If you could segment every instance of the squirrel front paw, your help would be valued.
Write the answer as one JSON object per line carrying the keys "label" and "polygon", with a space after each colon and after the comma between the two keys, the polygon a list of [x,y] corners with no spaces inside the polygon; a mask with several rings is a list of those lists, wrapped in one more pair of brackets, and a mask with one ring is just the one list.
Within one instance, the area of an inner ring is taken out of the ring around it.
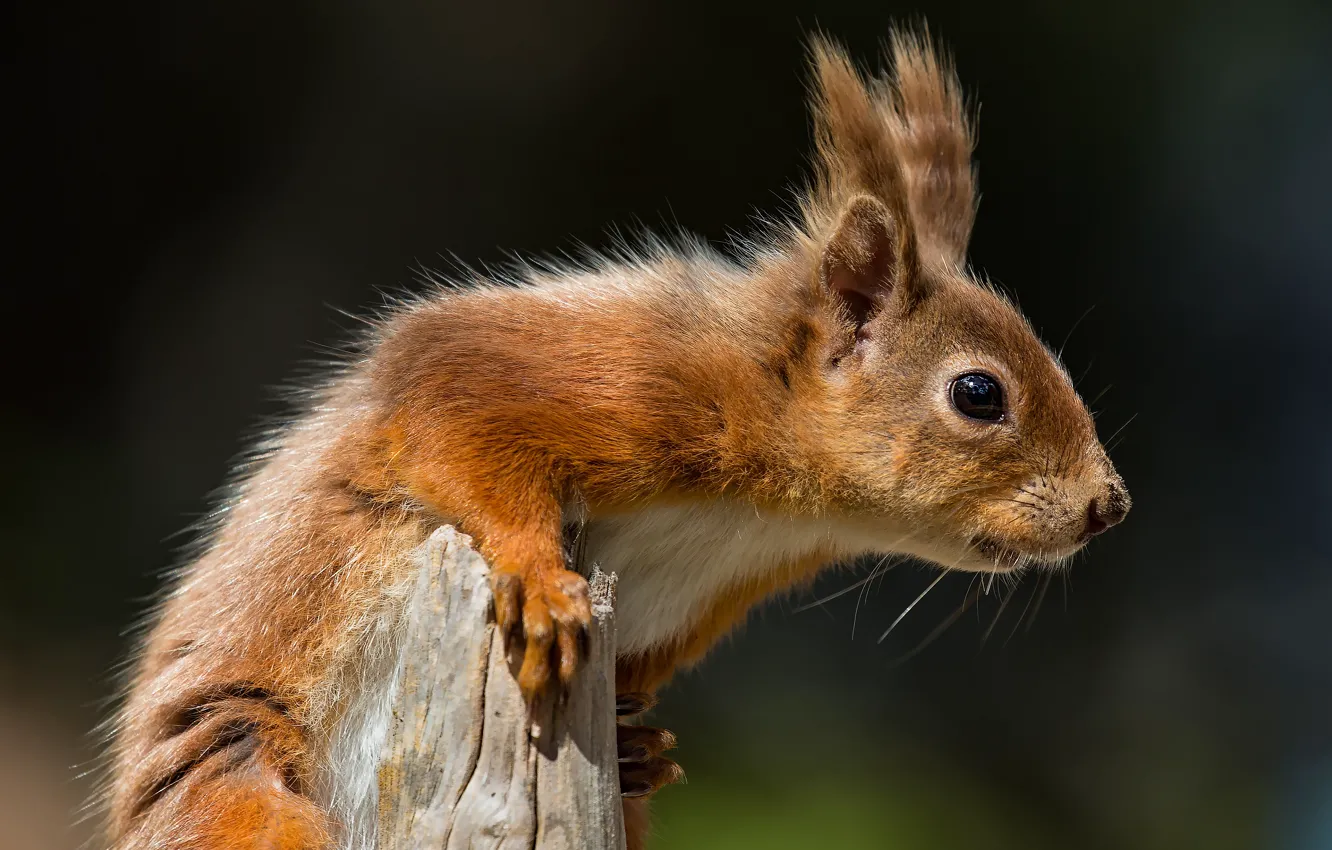
{"label": "squirrel front paw", "polygon": [[[676,746],[676,736],[668,730],[648,726],[618,725],[617,738],[621,793],[623,797],[633,798],[651,795],[665,785],[684,781],[684,771],[677,763],[659,754]],[[623,717],[639,714],[656,702],[650,695],[638,693],[617,695],[617,715]]]}
{"label": "squirrel front paw", "polygon": [[587,580],[576,572],[561,568],[547,571],[534,570],[518,571],[497,569],[492,574],[492,587],[495,599],[496,620],[507,640],[521,635],[525,647],[518,682],[524,696],[530,703],[548,688],[553,670],[558,670],[559,680],[567,687],[577,670],[592,617]]}

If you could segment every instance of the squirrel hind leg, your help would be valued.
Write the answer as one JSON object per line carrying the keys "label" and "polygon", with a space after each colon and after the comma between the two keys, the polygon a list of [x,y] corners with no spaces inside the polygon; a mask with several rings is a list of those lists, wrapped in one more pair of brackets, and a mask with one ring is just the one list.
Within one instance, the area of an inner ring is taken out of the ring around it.
{"label": "squirrel hind leg", "polygon": [[273,697],[251,688],[239,688],[192,703],[159,731],[156,739],[124,775],[124,794],[116,794],[131,807],[114,817],[112,848],[116,850],[141,850],[161,846],[197,847],[204,850],[273,848],[277,850],[321,850],[331,845],[335,832],[328,815],[302,792],[301,777],[304,773],[305,747],[300,731]]}
{"label": "squirrel hind leg", "polygon": [[[620,762],[620,779],[627,850],[645,850],[651,830],[650,803],[653,795],[665,785],[684,781],[684,773],[680,766],[670,759],[658,755],[636,762]],[[652,728],[651,733],[671,733]],[[620,727],[624,729],[647,728],[643,727]]]}
{"label": "squirrel hind leg", "polygon": [[617,694],[617,714],[622,722],[617,728],[617,745],[627,844],[628,850],[643,850],[650,829],[648,799],[665,785],[684,781],[684,772],[677,763],[660,754],[676,746],[675,734],[661,728],[624,724],[622,719],[641,714],[657,702],[653,695],[643,692],[626,692]]}
{"label": "squirrel hind leg", "polygon": [[333,846],[334,831],[325,812],[310,800],[274,784],[260,771],[232,772],[196,781],[185,781],[142,818],[112,846],[113,850],[148,850],[159,847],[185,847],[209,850],[327,850]]}

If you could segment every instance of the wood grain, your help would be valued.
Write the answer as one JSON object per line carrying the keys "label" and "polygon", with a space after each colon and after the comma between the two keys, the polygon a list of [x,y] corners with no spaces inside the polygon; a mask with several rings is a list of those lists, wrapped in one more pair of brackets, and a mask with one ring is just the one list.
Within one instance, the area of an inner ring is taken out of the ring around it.
{"label": "wood grain", "polygon": [[622,850],[625,845],[615,734],[614,655],[615,576],[592,570],[591,587],[595,619],[583,668],[566,695],[550,698],[529,711],[515,681],[517,657],[509,658],[493,619],[487,563],[472,549],[469,537],[443,526],[418,551],[419,576],[407,608],[402,661],[394,713],[380,767],[379,848],[402,848],[586,850]]}

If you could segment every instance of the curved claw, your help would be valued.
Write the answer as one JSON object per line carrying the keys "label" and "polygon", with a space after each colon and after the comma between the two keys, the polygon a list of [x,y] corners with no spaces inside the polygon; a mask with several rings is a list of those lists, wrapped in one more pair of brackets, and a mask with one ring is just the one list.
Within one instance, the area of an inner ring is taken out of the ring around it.
{"label": "curved claw", "polygon": [[576,674],[585,651],[587,629],[593,621],[587,581],[579,574],[562,569],[557,573],[527,572],[499,572],[492,576],[496,621],[507,642],[520,637],[525,643],[518,681],[525,698],[531,703],[548,689],[556,673],[560,682],[567,686]]}
{"label": "curved claw", "polygon": [[656,697],[651,694],[642,692],[628,692],[617,695],[616,713],[618,717],[631,717],[642,713],[653,707],[657,702]]}
{"label": "curved claw", "polygon": [[672,760],[658,756],[642,762],[620,765],[620,784],[622,797],[641,797],[653,794],[666,785],[683,782],[686,778],[683,769]]}
{"label": "curved claw", "polygon": [[676,736],[668,730],[653,727],[637,726],[621,726],[617,728],[618,758],[620,769],[621,796],[631,798],[651,795],[666,785],[684,781],[684,771],[677,763],[659,754],[676,746]]}

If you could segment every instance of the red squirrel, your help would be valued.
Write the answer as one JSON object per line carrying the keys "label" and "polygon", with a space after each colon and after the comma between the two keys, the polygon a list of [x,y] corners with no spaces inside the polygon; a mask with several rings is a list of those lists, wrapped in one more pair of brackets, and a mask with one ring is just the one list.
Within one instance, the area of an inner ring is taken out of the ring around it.
{"label": "red squirrel", "polygon": [[[378,320],[356,357],[314,393],[306,411],[264,445],[196,560],[181,570],[144,644],[114,733],[107,833],[113,848],[369,848],[375,844],[376,758],[388,719],[396,634],[412,551],[444,522],[469,534],[492,567],[495,618],[522,656],[519,684],[529,699],[569,681],[579,669],[580,637],[590,618],[586,580],[566,567],[563,528],[581,521],[587,562],[619,575],[617,687],[629,712],[643,708],[674,671],[695,661],[763,599],[808,580],[825,567],[865,553],[904,553],[953,570],[1002,573],[1057,565],[1127,514],[1130,500],[1067,373],[1008,299],[968,273],[964,257],[976,209],[971,132],[955,73],[925,36],[897,33],[884,74],[867,78],[826,39],[811,42],[817,167],[792,221],[768,224],[735,259],[694,241],[577,268],[530,269],[518,279],[445,287],[400,304]],[[646,796],[680,773],[661,753],[673,739],[660,729],[629,736],[637,753],[622,773],[630,848],[644,843]]]}

